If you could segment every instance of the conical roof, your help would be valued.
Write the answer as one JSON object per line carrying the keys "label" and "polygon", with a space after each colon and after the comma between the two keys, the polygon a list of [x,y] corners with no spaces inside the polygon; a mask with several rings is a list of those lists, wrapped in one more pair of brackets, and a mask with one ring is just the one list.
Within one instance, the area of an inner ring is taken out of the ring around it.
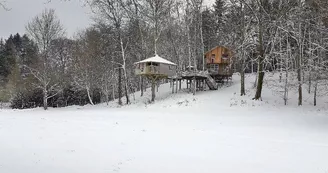
{"label": "conical roof", "polygon": [[155,55],[154,57],[148,58],[147,59],[134,63],[137,64],[151,62],[159,63],[163,64],[174,65],[176,66],[176,64],[165,59],[160,57],[161,56]]}

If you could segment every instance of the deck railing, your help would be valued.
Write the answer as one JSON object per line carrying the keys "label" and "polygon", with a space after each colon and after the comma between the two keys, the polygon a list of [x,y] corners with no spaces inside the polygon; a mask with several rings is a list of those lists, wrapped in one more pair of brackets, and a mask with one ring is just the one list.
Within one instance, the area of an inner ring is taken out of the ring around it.
{"label": "deck railing", "polygon": [[149,65],[151,66],[146,66],[145,73],[156,74],[157,74],[161,71],[160,70],[159,66],[155,66]]}
{"label": "deck railing", "polygon": [[160,73],[160,69],[159,66],[154,66],[150,65],[152,66],[147,66],[144,68],[138,69],[140,68],[136,68],[135,71],[136,74],[158,74]]}

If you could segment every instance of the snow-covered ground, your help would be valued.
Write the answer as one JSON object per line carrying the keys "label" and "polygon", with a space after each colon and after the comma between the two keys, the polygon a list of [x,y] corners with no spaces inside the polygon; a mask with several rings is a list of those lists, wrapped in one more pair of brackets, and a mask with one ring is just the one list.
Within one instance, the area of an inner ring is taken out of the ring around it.
{"label": "snow-covered ground", "polygon": [[113,172],[128,173],[202,173],[206,172],[245,173],[328,173],[328,111],[324,107],[326,103],[322,100],[317,108],[310,106],[310,100],[301,108],[296,106],[297,96],[290,91],[289,106],[284,106],[283,101],[273,90],[266,87],[263,92],[263,101],[251,101],[254,91],[251,87],[255,76],[249,76],[247,81],[248,95],[244,97],[239,97],[239,76],[234,76],[234,81],[229,87],[225,86],[216,91],[210,91],[198,92],[195,97],[183,90],[177,94],[172,94],[168,84],[160,87],[156,103],[152,104],[147,103],[149,93],[142,99],[137,92],[132,105],[117,108],[115,101],[108,106],[104,105],[62,108],[45,111],[41,109],[27,110],[0,110],[0,173],[109,173]]}

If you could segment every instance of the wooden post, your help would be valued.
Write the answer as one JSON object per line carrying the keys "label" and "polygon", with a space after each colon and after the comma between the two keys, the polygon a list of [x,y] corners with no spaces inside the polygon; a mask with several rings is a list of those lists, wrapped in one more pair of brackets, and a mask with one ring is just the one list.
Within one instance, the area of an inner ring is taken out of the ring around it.
{"label": "wooden post", "polygon": [[207,80],[203,79],[203,89],[206,90],[206,81]]}
{"label": "wooden post", "polygon": [[187,87],[190,91],[191,87],[191,84],[189,78],[187,81],[187,86],[189,87]]}
{"label": "wooden post", "polygon": [[156,81],[154,77],[152,75],[151,80],[151,84],[152,82],[151,88],[152,96],[151,101],[154,102],[155,100],[155,86],[156,84],[155,83]]}
{"label": "wooden post", "polygon": [[174,79],[172,79],[172,93],[174,93]]}
{"label": "wooden post", "polygon": [[200,84],[198,79],[196,79],[196,90],[199,90],[200,86],[199,84]]}
{"label": "wooden post", "polygon": [[181,78],[179,81],[179,90],[181,90]]}
{"label": "wooden post", "polygon": [[178,91],[178,79],[176,79],[176,94]]}

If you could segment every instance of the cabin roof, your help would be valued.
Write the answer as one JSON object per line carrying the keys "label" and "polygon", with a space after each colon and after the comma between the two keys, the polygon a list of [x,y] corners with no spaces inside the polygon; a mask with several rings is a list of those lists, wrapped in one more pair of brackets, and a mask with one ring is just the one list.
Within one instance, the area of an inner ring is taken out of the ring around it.
{"label": "cabin roof", "polygon": [[153,62],[162,64],[175,65],[176,67],[176,64],[165,59],[160,57],[161,56],[155,55],[154,57],[148,58],[147,59],[134,63],[137,64],[151,62]]}
{"label": "cabin roof", "polygon": [[221,47],[228,49],[227,47],[223,46],[217,46],[211,49],[206,52],[205,52],[204,56],[205,55],[218,48]]}

